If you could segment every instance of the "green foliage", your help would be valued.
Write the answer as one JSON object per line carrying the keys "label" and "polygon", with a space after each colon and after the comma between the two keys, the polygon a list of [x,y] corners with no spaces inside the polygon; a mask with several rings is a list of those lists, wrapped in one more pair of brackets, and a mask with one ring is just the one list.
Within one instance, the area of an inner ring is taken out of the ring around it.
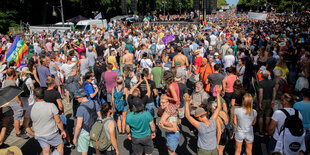
{"label": "green foliage", "polygon": [[262,11],[266,10],[266,2],[268,3],[267,7],[269,7],[268,9],[269,11],[271,6],[272,7],[278,12],[291,12],[292,4],[293,2],[294,10],[294,11],[298,10],[299,11],[303,11],[308,7],[302,7],[305,6],[309,6],[310,2],[310,1],[294,0],[276,0],[272,1],[268,0],[239,0],[238,5],[239,6],[245,7],[249,10],[250,9],[255,10],[258,8]]}
{"label": "green foliage", "polygon": [[[217,9],[221,9],[221,5],[227,4],[228,3],[224,0],[217,0]],[[239,1],[240,1],[241,0],[239,0]]]}
{"label": "green foliage", "polygon": [[7,32],[9,27],[13,27],[18,26],[18,25],[15,20],[17,13],[17,11],[15,10],[9,10],[4,12],[0,11],[0,32],[5,33]]}

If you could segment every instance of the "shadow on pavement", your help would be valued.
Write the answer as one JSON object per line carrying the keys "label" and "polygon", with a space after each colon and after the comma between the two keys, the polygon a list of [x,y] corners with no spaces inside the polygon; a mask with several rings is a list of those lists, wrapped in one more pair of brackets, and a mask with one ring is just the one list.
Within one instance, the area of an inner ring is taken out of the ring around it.
{"label": "shadow on pavement", "polygon": [[30,138],[21,148],[22,153],[25,155],[41,155],[39,154],[43,151],[42,150],[38,142],[34,138]]}

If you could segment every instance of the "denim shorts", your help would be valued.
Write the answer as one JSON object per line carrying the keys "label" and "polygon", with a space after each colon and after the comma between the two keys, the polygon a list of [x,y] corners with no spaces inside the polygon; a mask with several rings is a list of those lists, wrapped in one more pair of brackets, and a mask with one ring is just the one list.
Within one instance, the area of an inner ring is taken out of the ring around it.
{"label": "denim shorts", "polygon": [[177,148],[179,143],[180,137],[180,132],[166,132],[165,135],[166,135],[167,145],[170,151],[175,151]]}
{"label": "denim shorts", "polygon": [[243,142],[244,139],[247,143],[253,143],[254,141],[254,133],[252,132],[253,133],[249,132],[238,132],[238,130],[235,134],[235,140],[238,142]]}
{"label": "denim shorts", "polygon": [[153,117],[155,116],[155,107],[154,102],[150,102],[152,103],[148,103],[145,105],[145,109],[150,112]]}

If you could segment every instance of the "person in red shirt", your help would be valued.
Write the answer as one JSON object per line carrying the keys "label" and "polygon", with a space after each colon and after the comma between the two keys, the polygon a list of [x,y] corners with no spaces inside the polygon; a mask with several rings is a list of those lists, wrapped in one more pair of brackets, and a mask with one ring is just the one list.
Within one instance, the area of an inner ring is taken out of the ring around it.
{"label": "person in red shirt", "polygon": [[200,51],[199,50],[195,50],[194,53],[195,56],[194,65],[197,69],[198,68],[202,65],[202,59],[204,58],[199,55]]}

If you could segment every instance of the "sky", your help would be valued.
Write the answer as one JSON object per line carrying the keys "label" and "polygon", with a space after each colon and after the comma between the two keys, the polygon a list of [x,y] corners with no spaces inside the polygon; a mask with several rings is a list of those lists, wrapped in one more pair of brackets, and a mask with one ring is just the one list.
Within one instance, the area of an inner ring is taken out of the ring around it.
{"label": "sky", "polygon": [[226,2],[230,5],[235,4],[233,5],[237,5],[237,4],[239,0],[226,0]]}

